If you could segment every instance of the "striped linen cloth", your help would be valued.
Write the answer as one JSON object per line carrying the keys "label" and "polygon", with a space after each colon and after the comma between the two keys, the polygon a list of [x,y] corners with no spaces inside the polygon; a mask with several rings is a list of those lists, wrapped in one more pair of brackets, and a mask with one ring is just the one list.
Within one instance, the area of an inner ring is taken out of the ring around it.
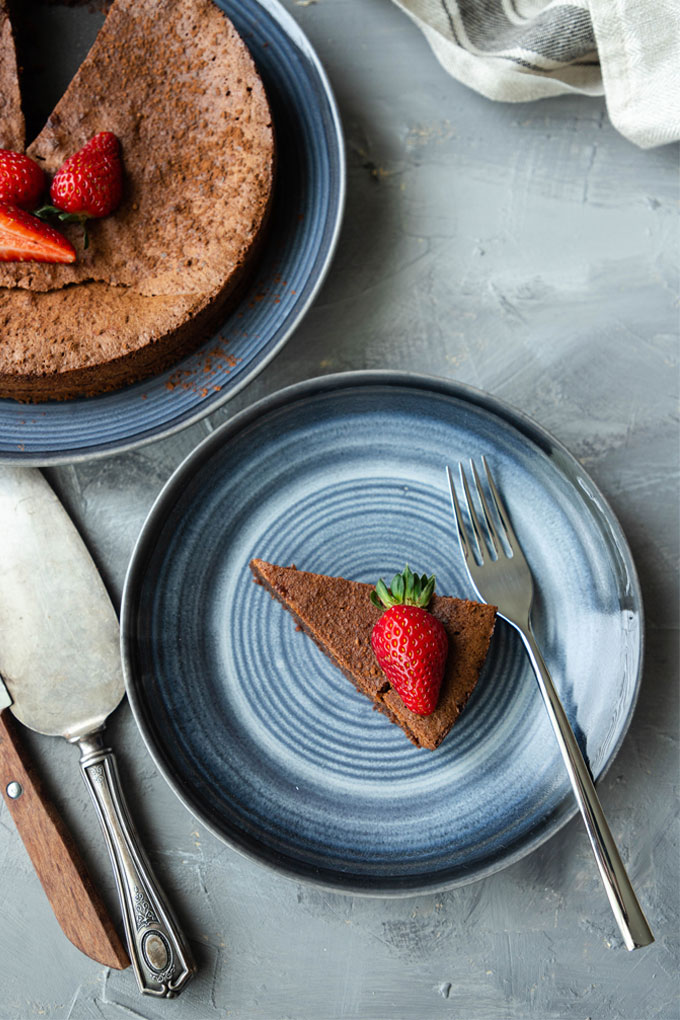
{"label": "striped linen cloth", "polygon": [[680,139],[680,0],[475,0],[394,0],[422,29],[441,65],[457,79],[491,99],[520,103],[571,91],[605,96],[610,120],[624,136],[645,149]]}

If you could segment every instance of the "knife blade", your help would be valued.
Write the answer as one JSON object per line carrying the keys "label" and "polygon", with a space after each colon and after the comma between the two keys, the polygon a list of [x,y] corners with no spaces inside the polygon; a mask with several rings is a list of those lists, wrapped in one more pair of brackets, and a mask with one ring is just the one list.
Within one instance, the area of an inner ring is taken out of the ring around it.
{"label": "knife blade", "polygon": [[104,902],[95,887],[73,837],[35,769],[19,727],[8,710],[12,699],[0,677],[0,784],[5,802],[63,932],[76,947],[102,965],[123,970],[131,964]]}
{"label": "knife blade", "polygon": [[100,575],[78,531],[52,489],[38,470],[9,465],[0,467],[0,671],[13,700],[10,710],[22,723],[41,733],[61,736],[80,747],[80,771],[92,797],[103,830],[120,898],[129,953],[141,992],[170,999],[179,993],[196,970],[186,939],[149,865],[125,802],[113,751],[104,745],[104,722],[124,696],[118,620]]}

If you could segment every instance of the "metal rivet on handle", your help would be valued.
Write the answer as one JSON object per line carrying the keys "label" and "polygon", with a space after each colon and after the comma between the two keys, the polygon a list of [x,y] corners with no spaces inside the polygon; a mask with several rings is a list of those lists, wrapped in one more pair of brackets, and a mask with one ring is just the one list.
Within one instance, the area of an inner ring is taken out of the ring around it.
{"label": "metal rivet on handle", "polygon": [[23,789],[20,783],[16,781],[12,781],[7,785],[6,790],[7,795],[12,799],[16,799],[20,797],[23,792]]}

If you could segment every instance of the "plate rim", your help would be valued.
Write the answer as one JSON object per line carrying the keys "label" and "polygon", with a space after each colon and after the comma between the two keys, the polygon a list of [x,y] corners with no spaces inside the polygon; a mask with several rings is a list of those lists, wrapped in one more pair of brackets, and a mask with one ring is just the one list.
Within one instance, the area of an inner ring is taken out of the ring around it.
{"label": "plate rim", "polygon": [[[299,306],[279,340],[252,370],[244,375],[228,392],[217,395],[209,407],[204,410],[197,409],[193,414],[150,435],[139,435],[132,439],[98,449],[57,453],[27,453],[18,449],[16,454],[0,451],[0,464],[12,464],[21,466],[46,467],[83,463],[131,452],[155,442],[164,440],[193,426],[224,407],[258,376],[280,352],[307,315],[326,279],[337,249],[345,214],[347,195],[347,161],[345,137],[337,101],[325,68],[304,30],[287,11],[280,0],[249,0],[269,17],[277,21],[293,45],[314,68],[327,101],[339,158],[336,196],[337,210],[324,259],[306,301]],[[41,408],[41,404],[23,404],[19,406]],[[212,1],[229,17],[218,0]],[[12,398],[0,398],[12,402]]]}
{"label": "plate rim", "polygon": [[286,386],[248,405],[202,440],[186,455],[161,488],[143,523],[130,556],[122,593],[120,621],[121,658],[126,692],[132,713],[147,750],[161,775],[177,798],[197,821],[222,843],[249,860],[288,879],[332,892],[374,898],[403,898],[441,892],[477,882],[507,868],[528,856],[559,833],[579,812],[575,799],[553,817],[549,817],[542,829],[501,861],[489,864],[469,875],[428,882],[421,876],[393,876],[389,885],[371,889],[369,875],[361,882],[344,881],[338,872],[338,882],[313,875],[313,866],[298,870],[225,835],[209,823],[178,788],[146,728],[144,715],[132,676],[132,657],[127,643],[131,628],[132,604],[141,579],[148,549],[152,546],[169,504],[174,503],[176,490],[182,491],[185,474],[193,475],[214,451],[250,424],[285,406],[309,397],[359,387],[410,387],[462,400],[491,413],[515,428],[552,458],[556,456],[589,482],[588,497],[595,497],[599,519],[608,525],[608,541],[616,546],[630,584],[631,600],[640,623],[637,663],[630,702],[619,734],[606,759],[593,777],[597,783],[603,778],[617,757],[631,724],[639,698],[645,658],[645,618],[641,587],[631,550],[620,522],[609,502],[586,470],[566,446],[533,418],[494,394],[450,378],[405,370],[376,369],[347,371],[318,376]]}

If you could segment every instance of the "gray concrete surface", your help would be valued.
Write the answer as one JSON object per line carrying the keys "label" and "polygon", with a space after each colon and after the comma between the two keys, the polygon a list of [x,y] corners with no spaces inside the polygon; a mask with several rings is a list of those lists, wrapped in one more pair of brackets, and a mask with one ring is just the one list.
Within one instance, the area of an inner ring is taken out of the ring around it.
{"label": "gray concrete surface", "polygon": [[[47,474],[78,522],[113,593],[119,598],[133,539],[164,480],[206,432],[254,399],[309,376],[346,369],[411,368],[458,379],[494,393],[538,419],[580,458],[613,505],[625,529],[639,569],[647,613],[646,665],[639,706],[621,751],[599,790],[657,940],[653,946],[629,955],[621,946],[578,819],[530,857],[489,879],[451,892],[392,901],[346,897],[304,887],[245,860],[202,829],[157,775],[125,703],[110,723],[136,819],[155,867],[175,902],[200,963],[200,974],[177,1001],[159,1002],[140,997],[131,972],[108,972],[79,953],[61,934],[3,804],[0,810],[0,1018],[72,1020],[141,1018],[307,1020],[415,1020],[419,1018],[582,1020],[674,1020],[680,1015],[678,971],[678,484],[677,148],[640,152],[612,130],[603,101],[574,96],[520,106],[494,105],[446,77],[413,24],[386,0],[285,0],[326,64],[346,128],[349,174],[346,219],[333,269],[312,311],[274,363],[224,410],[175,438],[105,461],[49,470]],[[72,747],[33,735],[29,741],[112,909],[117,909],[108,862]],[[83,6],[67,14],[85,20],[99,17]]]}

